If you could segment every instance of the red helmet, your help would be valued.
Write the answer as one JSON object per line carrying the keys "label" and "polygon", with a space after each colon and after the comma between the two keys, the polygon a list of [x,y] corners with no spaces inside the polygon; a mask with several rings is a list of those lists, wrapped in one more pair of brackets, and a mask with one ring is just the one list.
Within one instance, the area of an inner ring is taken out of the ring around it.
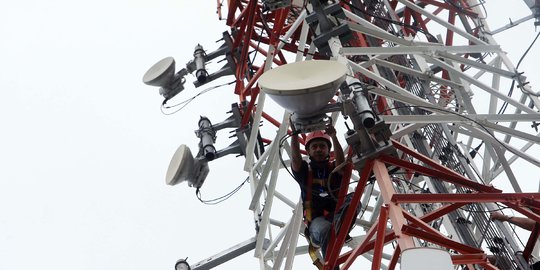
{"label": "red helmet", "polygon": [[308,134],[307,134],[305,142],[306,151],[309,150],[309,146],[313,139],[320,139],[325,140],[328,145],[329,150],[330,149],[332,145],[331,141],[331,137],[322,131],[315,131]]}

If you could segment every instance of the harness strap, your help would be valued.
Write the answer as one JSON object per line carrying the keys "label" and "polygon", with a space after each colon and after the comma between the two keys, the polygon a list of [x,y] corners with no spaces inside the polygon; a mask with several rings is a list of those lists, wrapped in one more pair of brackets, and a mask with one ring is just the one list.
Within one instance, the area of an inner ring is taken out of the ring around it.
{"label": "harness strap", "polygon": [[307,191],[305,205],[304,204],[305,210],[304,208],[305,213],[304,214],[308,226],[312,219],[312,192],[313,176],[313,172],[310,166],[308,164],[307,188]]}
{"label": "harness strap", "polygon": [[324,269],[323,268],[323,265],[321,261],[317,255],[317,248],[315,248],[310,242],[309,247],[309,254],[312,260],[314,265],[320,270]]}

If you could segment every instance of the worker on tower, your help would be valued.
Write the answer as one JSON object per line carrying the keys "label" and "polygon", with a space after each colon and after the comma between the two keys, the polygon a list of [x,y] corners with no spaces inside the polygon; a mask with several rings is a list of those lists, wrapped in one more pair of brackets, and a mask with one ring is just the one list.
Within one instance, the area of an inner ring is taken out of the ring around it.
{"label": "worker on tower", "polygon": [[[343,169],[334,169],[345,161],[343,150],[336,136],[336,131],[333,126],[328,125],[325,131],[316,131],[308,134],[305,141],[305,149],[309,156],[309,163],[302,159],[298,135],[291,124],[293,131],[291,142],[291,164],[293,175],[300,187],[304,211],[304,219],[307,225],[306,235],[313,246],[322,248],[323,257],[326,256],[326,250],[328,242],[330,238],[330,230],[332,225],[339,227],[341,220],[336,211],[337,199],[342,179]],[[340,209],[339,213],[344,213],[352,198],[349,193]],[[334,145],[334,161],[330,160],[331,146]]]}

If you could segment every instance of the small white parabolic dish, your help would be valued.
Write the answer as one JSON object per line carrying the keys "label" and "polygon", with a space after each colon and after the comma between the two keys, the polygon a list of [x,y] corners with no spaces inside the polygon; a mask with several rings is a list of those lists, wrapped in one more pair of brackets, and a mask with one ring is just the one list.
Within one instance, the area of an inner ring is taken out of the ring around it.
{"label": "small white parabolic dish", "polygon": [[173,57],[166,57],[155,64],[144,74],[143,78],[143,82],[148,85],[157,86],[164,86],[173,76],[175,72],[175,61]]}
{"label": "small white parabolic dish", "polygon": [[194,159],[189,148],[183,144],[178,147],[178,148],[172,158],[169,165],[166,175],[166,184],[171,185],[175,185],[186,180],[190,180],[189,178],[193,177]]}

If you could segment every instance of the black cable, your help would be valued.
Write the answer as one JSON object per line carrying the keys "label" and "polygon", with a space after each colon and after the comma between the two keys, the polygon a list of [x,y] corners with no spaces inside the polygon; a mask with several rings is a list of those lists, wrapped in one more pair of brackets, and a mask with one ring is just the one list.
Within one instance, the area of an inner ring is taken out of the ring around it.
{"label": "black cable", "polygon": [[[520,65],[532,47],[533,46],[540,35],[540,31],[520,58],[515,68],[516,71],[516,73]],[[504,102],[499,111],[498,114],[504,113],[508,105],[508,103],[506,102]],[[512,80],[512,83],[509,92],[507,96],[511,96],[512,95],[516,80]],[[519,76],[520,74],[518,72],[517,77],[519,81]],[[521,80],[520,83],[521,85]]]}
{"label": "black cable", "polygon": [[[261,28],[261,31],[259,35],[259,39],[257,41],[257,45],[255,49],[254,50],[254,55],[252,56],[251,63],[254,63],[258,54],[259,51],[257,50],[261,47],[260,46],[262,39],[263,31],[267,30],[263,28]],[[265,13],[260,13],[261,22],[262,20],[263,22]]]}
{"label": "black cable", "polygon": [[[458,5],[452,1],[444,0],[444,2],[449,4],[453,6],[461,11],[468,11],[465,8],[459,5]],[[484,18],[478,17],[480,19],[487,19],[487,12],[485,6],[484,7],[484,2],[481,0],[479,4],[480,6],[481,4],[483,8],[486,15]]]}
{"label": "black cable", "polygon": [[459,113],[435,107],[424,106],[418,105],[405,105],[401,106],[397,106],[390,108],[387,109],[381,112],[382,113],[392,110],[396,109],[405,108],[411,108],[430,109],[444,112],[456,115],[472,122],[478,125],[479,126],[490,136],[504,148],[510,152],[513,152],[508,147],[493,134],[491,134],[490,130],[481,123],[471,118],[464,115],[460,114]]}
{"label": "black cable", "polygon": [[196,195],[199,200],[200,201],[205,204],[210,205],[216,205],[228,199],[233,196],[236,192],[238,192],[245,183],[249,181],[249,175],[240,185],[235,188],[230,192],[222,196],[213,199],[207,200],[203,200],[201,196],[200,188],[196,188]]}
{"label": "black cable", "polygon": [[[512,224],[509,223],[509,225],[513,232],[514,236],[518,239],[524,249],[525,245],[517,233],[515,229],[516,227],[516,225]],[[497,202],[496,204],[499,208],[500,212],[501,211],[504,209],[508,208],[510,207],[501,207]]]}
{"label": "black cable", "polygon": [[438,40],[431,34],[427,31],[419,27],[418,27],[411,25],[406,24],[399,21],[397,21],[376,15],[366,11],[352,4],[345,1],[345,0],[341,0],[339,1],[343,4],[349,5],[348,6],[369,16],[372,17],[397,25],[412,29],[418,32],[422,33],[427,37],[429,41],[434,42],[438,42]]}
{"label": "black cable", "polygon": [[288,138],[293,136],[287,133],[281,139],[280,137],[279,144],[278,155],[283,166],[292,178],[298,183],[300,183],[292,173],[289,169],[287,165],[285,163],[281,154],[281,150],[283,147],[283,145]]}
{"label": "black cable", "polygon": [[[219,85],[207,88],[208,89],[203,90],[190,98],[176,104],[168,106],[165,106],[167,100],[163,102],[160,108],[161,112],[165,115],[171,115],[176,113],[183,109],[185,107],[196,98],[201,95],[205,93],[223,86],[230,85],[236,82],[234,81],[230,82]],[[172,112],[165,112],[164,109],[168,109],[172,108],[180,106],[182,106],[180,108]]]}
{"label": "black cable", "polygon": [[410,185],[408,186],[413,186],[417,188],[419,190],[423,192],[429,192],[429,190],[419,186],[420,185],[415,184],[412,182],[408,180],[401,178],[396,177],[396,179],[397,179],[401,181],[405,182]]}
{"label": "black cable", "polygon": [[286,44],[291,44],[285,40],[282,40],[281,38],[271,31],[271,29],[264,17],[264,16],[261,15],[260,18],[262,23],[266,29],[266,31],[268,34],[268,38],[271,38],[273,36],[278,40]]}
{"label": "black cable", "polygon": [[528,47],[524,53],[521,57],[516,66],[516,70],[518,69],[521,63],[532,47],[533,46],[540,35],[540,31]]}
{"label": "black cable", "polygon": [[[222,7],[223,7],[223,2],[226,0],[221,0],[218,5],[217,9],[219,9]],[[217,13],[218,11],[218,10],[215,12]],[[227,19],[223,19],[221,20],[225,20]]]}
{"label": "black cable", "polygon": [[485,17],[483,18],[478,17],[480,18],[478,19],[482,19],[487,20],[488,16],[488,13],[486,8],[484,4],[485,4],[485,1],[484,0],[480,0],[479,3],[479,5],[481,5],[483,10],[484,10]]}
{"label": "black cable", "polygon": [[497,203],[495,204],[499,206],[499,209],[493,210],[473,210],[467,209],[463,207],[458,208],[466,212],[473,213],[488,213],[497,212],[506,209],[511,208],[507,206],[501,206]]}
{"label": "black cable", "polygon": [[[469,165],[470,161],[461,151],[457,146],[458,145],[452,145],[452,148],[456,148],[457,150],[457,154],[466,160]],[[472,151],[471,152],[471,158],[474,158],[479,149],[482,145],[484,142],[483,140],[480,145],[479,145]],[[474,166],[470,166],[470,167],[474,173],[475,173],[478,178],[479,179],[483,181],[483,177],[480,174],[475,168]]]}

